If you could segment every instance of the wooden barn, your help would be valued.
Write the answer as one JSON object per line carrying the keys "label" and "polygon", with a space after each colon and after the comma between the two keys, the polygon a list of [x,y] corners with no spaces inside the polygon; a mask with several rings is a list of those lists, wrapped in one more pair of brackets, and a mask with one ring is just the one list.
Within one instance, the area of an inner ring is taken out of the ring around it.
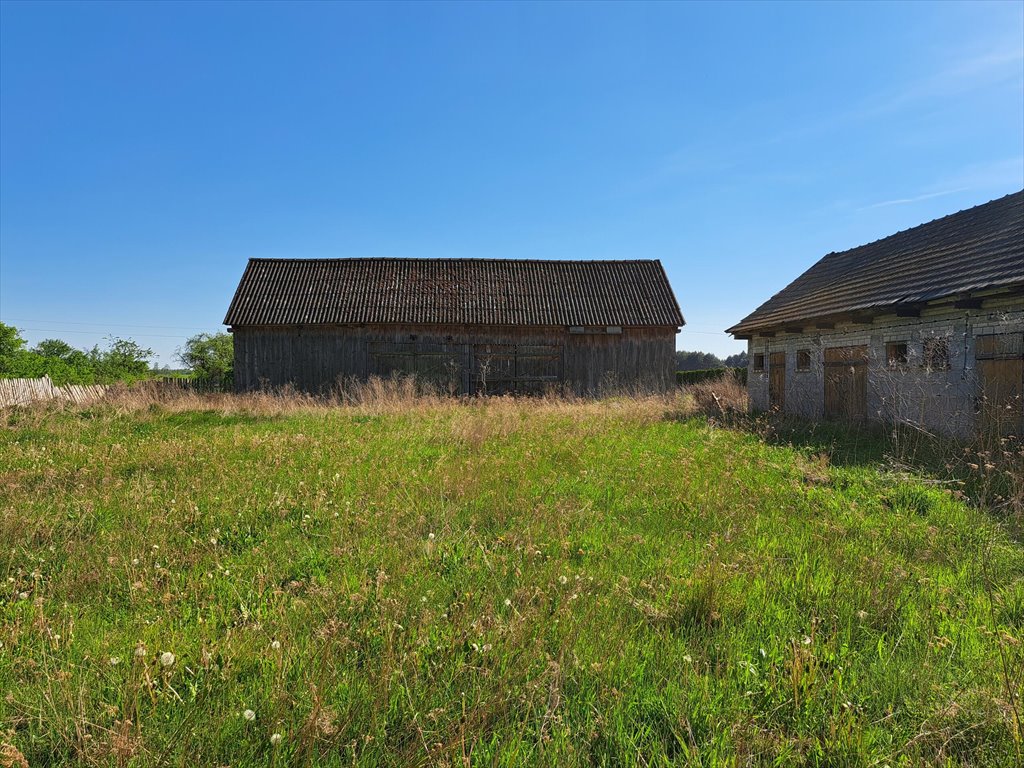
{"label": "wooden barn", "polygon": [[1019,192],[843,252],[830,253],[727,332],[748,341],[750,403],[755,410],[775,409],[813,419],[825,418],[901,422],[932,432],[963,437],[982,427],[1024,435],[1024,192]]}
{"label": "wooden barn", "polygon": [[234,335],[236,390],[243,391],[292,385],[305,392],[325,392],[348,380],[411,375],[454,394],[534,394],[557,388],[588,395],[619,389],[665,390],[673,385],[675,338],[684,321],[662,265],[657,261],[574,261],[378,258],[374,259],[250,259],[224,321]]}

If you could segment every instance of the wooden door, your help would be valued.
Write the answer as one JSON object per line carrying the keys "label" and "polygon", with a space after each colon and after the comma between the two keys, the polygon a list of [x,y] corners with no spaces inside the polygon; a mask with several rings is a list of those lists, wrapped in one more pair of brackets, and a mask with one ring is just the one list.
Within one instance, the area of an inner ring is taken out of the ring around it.
{"label": "wooden door", "polygon": [[1024,434],[1024,333],[979,335],[976,340],[975,354],[979,383],[981,425],[984,430],[998,434]]}
{"label": "wooden door", "polygon": [[785,376],[786,352],[772,352],[769,357],[769,407],[774,410],[785,411]]}
{"label": "wooden door", "polygon": [[866,345],[853,346],[824,349],[824,414],[826,418],[861,421],[867,418],[867,383],[868,349]]}

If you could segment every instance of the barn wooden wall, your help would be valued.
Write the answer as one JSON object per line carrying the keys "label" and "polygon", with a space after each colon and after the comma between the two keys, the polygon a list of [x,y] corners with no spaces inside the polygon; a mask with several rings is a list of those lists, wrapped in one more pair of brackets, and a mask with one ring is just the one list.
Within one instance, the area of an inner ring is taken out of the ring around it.
{"label": "barn wooden wall", "polygon": [[459,376],[458,392],[474,393],[477,388],[475,372],[480,366],[478,345],[503,345],[554,346],[561,351],[561,380],[578,394],[594,395],[621,387],[663,391],[674,385],[674,357],[676,328],[623,328],[621,334],[592,333],[572,334],[565,328],[536,328],[465,326],[311,326],[303,327],[234,327],[235,385],[239,392],[291,384],[302,391],[325,392],[347,378],[365,379],[374,372],[369,350],[372,344],[389,343],[398,345],[409,343],[447,350],[466,363]]}

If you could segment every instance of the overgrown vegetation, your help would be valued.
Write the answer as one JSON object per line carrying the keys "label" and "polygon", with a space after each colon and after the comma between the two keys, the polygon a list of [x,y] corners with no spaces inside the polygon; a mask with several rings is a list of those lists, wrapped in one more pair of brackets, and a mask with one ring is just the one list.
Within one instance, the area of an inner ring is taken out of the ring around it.
{"label": "overgrown vegetation", "polygon": [[742,388],[725,380],[705,383],[667,399],[453,401],[418,396],[404,385],[372,382],[335,408],[304,397],[185,395],[156,403],[138,389],[90,410],[35,408],[5,412],[0,439],[0,660],[0,739],[34,765],[456,765],[870,765],[1009,765],[1020,760],[1020,694],[1024,646],[1024,550],[1004,525],[1012,510],[988,513],[921,466],[893,465],[884,434],[833,432],[802,440],[793,427],[741,417]]}
{"label": "overgrown vegetation", "polygon": [[46,339],[30,349],[15,327],[0,323],[0,378],[37,378],[48,376],[57,385],[107,383],[138,380],[150,376],[149,361],[153,353],[130,339],[110,337],[106,350],[96,346],[88,350],[77,349],[60,339]]}
{"label": "overgrown vegetation", "polygon": [[195,377],[209,382],[220,389],[230,389],[233,382],[233,366],[234,360],[233,337],[230,333],[221,332],[216,334],[202,333],[190,337],[183,348],[178,350],[177,358]]}
{"label": "overgrown vegetation", "polygon": [[685,371],[681,370],[676,372],[676,380],[677,384],[683,386],[696,384],[705,381],[714,381],[720,379],[727,374],[732,376],[745,385],[747,380],[748,368],[715,368]]}

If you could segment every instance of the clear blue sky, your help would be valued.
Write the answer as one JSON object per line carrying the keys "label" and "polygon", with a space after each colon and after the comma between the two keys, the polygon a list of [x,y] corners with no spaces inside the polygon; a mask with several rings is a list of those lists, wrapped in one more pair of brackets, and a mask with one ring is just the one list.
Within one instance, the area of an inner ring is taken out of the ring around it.
{"label": "clear blue sky", "polygon": [[135,337],[172,364],[174,351],[191,332],[217,331],[247,257],[356,257],[661,258],[688,321],[677,345],[724,354],[743,348],[721,332],[829,251],[845,249],[1024,187],[1024,3],[810,4],[526,4],[18,3],[0,2],[0,319],[25,329],[26,338],[62,337],[78,346],[93,345],[110,333]]}

